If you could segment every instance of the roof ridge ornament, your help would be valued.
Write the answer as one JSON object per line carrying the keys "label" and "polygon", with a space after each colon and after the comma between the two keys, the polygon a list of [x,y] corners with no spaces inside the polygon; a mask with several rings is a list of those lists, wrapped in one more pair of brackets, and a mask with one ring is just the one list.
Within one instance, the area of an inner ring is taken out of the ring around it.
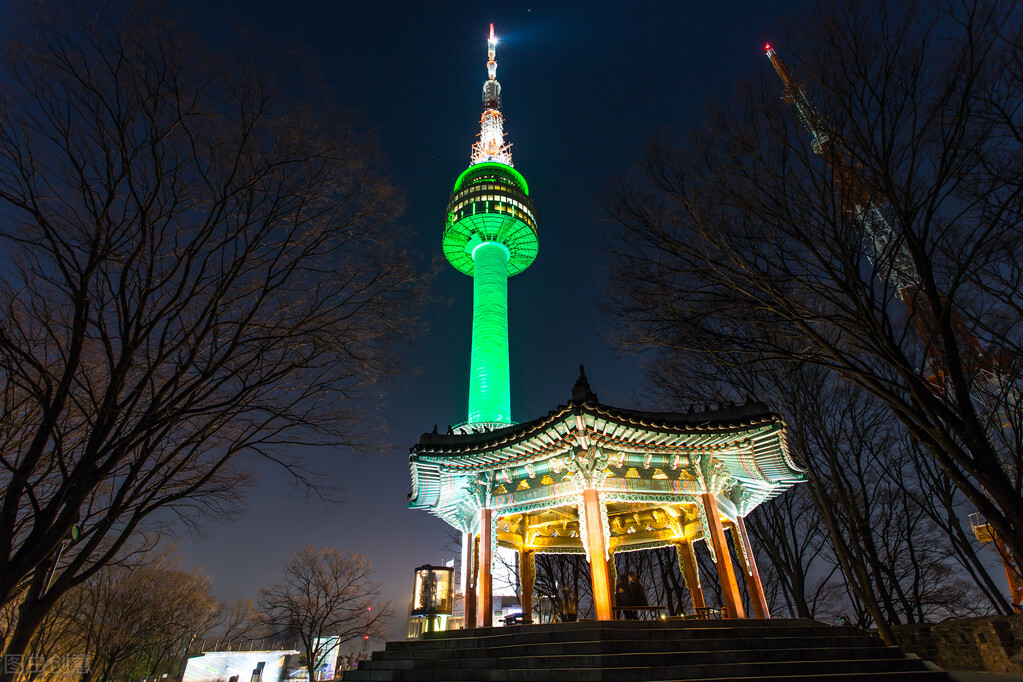
{"label": "roof ridge ornament", "polygon": [[584,365],[580,364],[579,369],[580,371],[579,376],[572,390],[572,402],[578,405],[586,403],[599,403],[597,395],[592,392],[585,373]]}

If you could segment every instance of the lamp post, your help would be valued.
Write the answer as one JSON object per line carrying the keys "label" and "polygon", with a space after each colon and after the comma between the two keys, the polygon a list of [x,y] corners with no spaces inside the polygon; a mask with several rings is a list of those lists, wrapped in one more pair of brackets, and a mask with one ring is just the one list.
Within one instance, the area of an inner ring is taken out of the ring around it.
{"label": "lamp post", "polygon": [[451,616],[453,608],[453,567],[424,565],[415,569],[413,600],[411,615],[426,618],[426,632],[433,632],[436,618],[440,616]]}

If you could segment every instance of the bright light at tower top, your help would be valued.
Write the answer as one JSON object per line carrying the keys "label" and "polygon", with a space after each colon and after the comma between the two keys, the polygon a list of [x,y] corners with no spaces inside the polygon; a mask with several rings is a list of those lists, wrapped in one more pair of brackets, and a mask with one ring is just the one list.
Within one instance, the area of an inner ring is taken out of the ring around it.
{"label": "bright light at tower top", "polygon": [[478,140],[473,146],[471,160],[473,165],[486,162],[495,162],[512,166],[510,144],[504,143],[503,116],[500,111],[501,101],[501,87],[496,78],[497,63],[496,58],[497,39],[494,32],[494,26],[491,22],[487,48],[488,52],[487,71],[488,77],[483,87],[483,113],[481,119],[481,130]]}
{"label": "bright light at tower top", "polygon": [[[497,40],[494,35],[494,28],[492,22],[490,25],[490,36],[488,42],[488,60],[487,64],[488,72],[488,80],[495,81],[496,77],[496,71],[497,65],[495,56],[496,54],[496,50]],[[486,94],[485,92],[484,101],[486,105]]]}

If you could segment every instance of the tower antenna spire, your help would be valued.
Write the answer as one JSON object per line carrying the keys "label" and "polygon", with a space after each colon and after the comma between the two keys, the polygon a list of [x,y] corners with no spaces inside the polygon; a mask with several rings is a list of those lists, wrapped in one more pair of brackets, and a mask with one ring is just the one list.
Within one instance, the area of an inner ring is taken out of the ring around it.
{"label": "tower antenna spire", "polygon": [[471,164],[495,162],[513,166],[510,149],[511,145],[504,142],[503,117],[500,111],[501,101],[501,87],[496,78],[497,63],[496,56],[497,39],[494,32],[494,26],[491,22],[489,38],[487,43],[488,55],[487,67],[488,77],[483,86],[483,111],[481,119],[481,130],[478,140],[473,146],[471,157]]}

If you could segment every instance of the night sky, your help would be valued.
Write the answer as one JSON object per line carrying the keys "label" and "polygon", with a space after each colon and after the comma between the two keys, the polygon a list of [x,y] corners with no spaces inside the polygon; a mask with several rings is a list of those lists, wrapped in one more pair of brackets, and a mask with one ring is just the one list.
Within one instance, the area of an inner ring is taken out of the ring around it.
{"label": "night sky", "polygon": [[[809,2],[692,2],[382,3],[354,1],[291,3],[262,1],[186,2],[177,5],[206,37],[217,43],[245,26],[284,45],[299,46],[312,56],[340,105],[358,108],[374,130],[387,157],[387,172],[407,198],[399,229],[424,272],[439,258],[444,208],[456,176],[467,167],[480,116],[488,24],[493,21],[498,37],[498,77],[503,89],[506,139],[511,142],[515,167],[525,175],[536,206],[540,239],[539,257],[526,272],[509,280],[513,414],[518,422],[534,418],[567,401],[581,362],[585,364],[592,388],[604,403],[637,408],[652,406],[644,391],[641,358],[621,356],[612,346],[613,322],[598,306],[610,257],[601,252],[599,194],[610,176],[629,174],[646,140],[670,129],[681,131],[700,125],[704,110],[716,98],[726,98],[739,80],[751,80],[770,66],[760,48],[773,40],[784,57],[782,21],[798,22]],[[436,424],[441,431],[466,419],[472,281],[445,264],[434,282],[434,303],[422,311],[422,323],[397,375],[366,408],[377,427],[379,453],[309,452],[325,483],[343,486],[343,503],[328,510],[295,490],[284,473],[267,467],[249,497],[248,513],[241,520],[209,526],[206,537],[181,541],[186,564],[206,567],[221,599],[255,598],[259,587],[279,577],[280,562],[302,546],[329,546],[369,555],[397,614],[390,637],[402,637],[414,566],[446,561],[447,524],[425,513],[408,511],[408,448]]]}

